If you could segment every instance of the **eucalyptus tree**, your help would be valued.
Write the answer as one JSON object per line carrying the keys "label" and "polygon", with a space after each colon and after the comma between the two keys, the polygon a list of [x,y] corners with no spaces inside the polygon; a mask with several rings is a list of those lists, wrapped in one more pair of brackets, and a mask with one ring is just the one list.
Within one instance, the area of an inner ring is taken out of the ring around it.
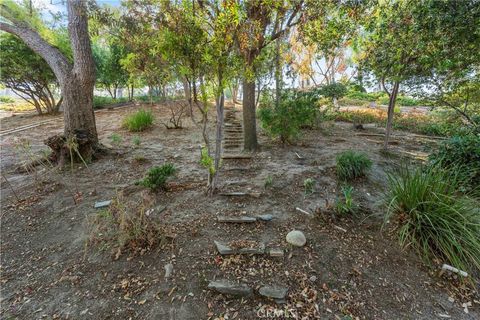
{"label": "eucalyptus tree", "polygon": [[[46,31],[39,22],[39,17],[33,17],[29,15],[27,10],[11,0],[1,0],[0,5],[0,30],[16,35],[29,47],[44,59],[52,70],[59,83],[62,92],[64,112],[64,137],[46,142],[54,151],[60,162],[64,161],[67,154],[66,148],[70,145],[78,145],[78,153],[84,158],[90,159],[98,144],[98,140],[93,109],[93,92],[95,81],[95,69],[88,30],[88,18],[86,2],[81,0],[71,0],[66,2],[68,18],[68,30],[73,58],[73,63],[56,47],[49,43],[45,37]],[[77,143],[65,143],[72,140]]]}

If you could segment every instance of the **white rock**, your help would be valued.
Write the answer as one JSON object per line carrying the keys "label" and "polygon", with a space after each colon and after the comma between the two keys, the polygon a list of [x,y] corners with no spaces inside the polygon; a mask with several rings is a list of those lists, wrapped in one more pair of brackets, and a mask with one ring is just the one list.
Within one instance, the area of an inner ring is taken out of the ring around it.
{"label": "white rock", "polygon": [[170,263],[164,266],[165,272],[165,278],[170,278],[173,272],[173,264]]}
{"label": "white rock", "polygon": [[306,243],[306,238],[302,231],[294,230],[290,232],[289,232],[286,237],[286,241],[290,244],[300,247],[304,246]]}

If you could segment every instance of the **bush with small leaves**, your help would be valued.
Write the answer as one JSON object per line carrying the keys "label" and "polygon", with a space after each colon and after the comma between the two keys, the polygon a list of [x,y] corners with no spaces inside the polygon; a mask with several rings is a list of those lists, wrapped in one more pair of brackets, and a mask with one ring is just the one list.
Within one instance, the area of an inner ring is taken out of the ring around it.
{"label": "bush with small leaves", "polygon": [[346,151],[341,153],[336,157],[336,171],[339,178],[343,180],[352,180],[366,175],[367,171],[371,168],[372,162],[365,153],[356,152],[351,150]]}
{"label": "bush with small leaves", "polygon": [[137,182],[137,184],[147,187],[153,190],[162,189],[166,189],[166,182],[168,178],[176,173],[176,169],[173,164],[168,163],[161,166],[156,166],[149,169],[145,178]]}
{"label": "bush with small leaves", "polygon": [[282,143],[293,143],[299,137],[301,128],[310,128],[316,125],[319,111],[318,104],[318,94],[315,92],[304,92],[296,90],[283,90],[279,105],[275,107],[274,98],[266,94],[262,97],[258,111],[258,115],[262,126],[268,134],[275,138],[279,138]]}
{"label": "bush with small leaves", "polygon": [[153,125],[154,117],[152,112],[148,110],[141,109],[136,112],[125,117],[123,121],[123,126],[127,129],[132,132],[137,132],[145,130]]}
{"label": "bush with small leaves", "polygon": [[460,187],[468,191],[480,189],[480,137],[477,135],[471,134],[464,136],[455,136],[442,143],[437,151],[431,154],[429,158],[431,165],[435,166],[439,166],[446,170],[455,170],[459,175],[462,181],[462,185]]}

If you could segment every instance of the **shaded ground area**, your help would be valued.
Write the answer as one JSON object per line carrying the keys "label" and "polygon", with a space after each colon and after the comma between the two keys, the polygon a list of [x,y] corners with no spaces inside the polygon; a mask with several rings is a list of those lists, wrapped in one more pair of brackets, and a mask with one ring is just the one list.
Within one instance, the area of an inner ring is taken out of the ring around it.
{"label": "shaded ground area", "polygon": [[[249,160],[224,160],[221,175],[221,192],[246,192],[256,196],[205,196],[206,170],[199,164],[201,132],[186,118],[184,130],[168,130],[160,123],[168,121],[169,110],[162,106],[155,106],[156,123],[153,129],[139,134],[128,133],[121,128],[122,117],[138,107],[97,112],[97,123],[101,141],[114,151],[86,167],[77,165],[55,174],[41,166],[29,174],[12,172],[21,160],[29,160],[24,147],[19,146],[20,138],[28,140],[32,152],[37,153],[46,148],[41,144],[44,137],[61,131],[61,120],[2,137],[2,174],[11,182],[9,186],[2,177],[1,272],[1,318],[17,319],[250,319],[267,318],[275,310],[282,310],[306,319],[356,319],[475,319],[479,317],[479,296],[455,280],[442,278],[428,268],[410,251],[401,250],[389,226],[382,229],[382,207],[379,203],[385,187],[385,169],[426,154],[435,142],[398,132],[390,156],[379,153],[382,137],[374,135],[382,131],[370,125],[361,132],[344,123],[325,123],[321,129],[306,131],[299,146],[280,146],[261,134],[262,149]],[[168,236],[157,250],[132,253],[124,252],[119,256],[109,248],[86,248],[87,236],[86,220],[99,212],[93,208],[95,201],[111,199],[120,193],[129,201],[143,202],[149,208],[167,208],[153,211],[152,215],[165,226]],[[356,200],[363,205],[363,214],[357,217],[335,217],[330,209],[339,193],[335,172],[335,154],[347,148],[368,152],[375,164],[368,178],[354,183]],[[207,289],[208,282],[215,279],[225,279],[247,284],[256,290],[263,285],[278,285],[289,287],[286,303],[279,305],[256,294],[246,298],[233,299]],[[150,166],[173,162],[178,169],[177,177],[171,181],[168,192],[153,193],[134,185]],[[251,255],[220,256],[213,240],[233,243],[243,240],[266,243],[267,248],[283,248],[285,256]],[[272,213],[274,220],[242,224],[217,223],[217,216],[254,215]],[[302,230],[308,239],[305,248],[293,248],[286,243],[284,236],[293,229]],[[315,193],[305,196],[302,181],[308,177],[316,180]],[[14,118],[4,118],[1,129],[13,127]],[[166,279],[164,266],[173,263],[173,275]],[[114,144],[110,138],[114,132],[122,137],[120,144]],[[37,116],[22,119],[22,125],[39,120]],[[137,148],[132,141],[134,136],[140,136],[141,143]],[[272,185],[265,189],[266,177],[271,177]],[[307,215],[296,210],[297,206],[311,214]]]}

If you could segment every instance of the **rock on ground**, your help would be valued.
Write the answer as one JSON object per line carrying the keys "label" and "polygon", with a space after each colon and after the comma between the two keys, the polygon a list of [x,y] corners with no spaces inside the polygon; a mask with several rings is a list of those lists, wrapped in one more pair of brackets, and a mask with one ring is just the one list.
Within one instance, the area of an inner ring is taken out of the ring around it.
{"label": "rock on ground", "polygon": [[290,244],[300,247],[304,246],[306,243],[306,238],[302,231],[294,230],[290,232],[289,232],[286,237],[286,241]]}

